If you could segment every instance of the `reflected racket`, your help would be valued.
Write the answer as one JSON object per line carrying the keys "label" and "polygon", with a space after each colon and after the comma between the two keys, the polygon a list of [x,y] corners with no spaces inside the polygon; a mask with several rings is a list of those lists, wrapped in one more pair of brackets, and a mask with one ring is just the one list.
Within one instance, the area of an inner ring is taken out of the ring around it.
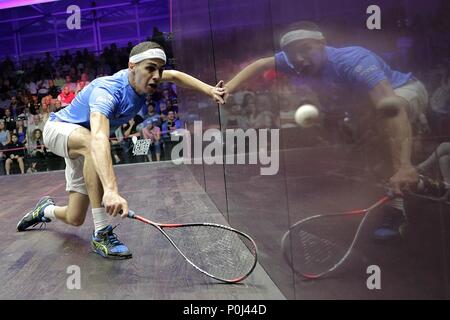
{"label": "reflected racket", "polygon": [[393,193],[389,192],[372,205],[364,209],[360,209],[337,213],[320,214],[311,216],[301,220],[292,225],[282,238],[282,246],[285,257],[291,265],[296,273],[307,279],[317,279],[329,274],[343,265],[350,255],[360,235],[360,232],[370,212],[388,202],[395,197]]}

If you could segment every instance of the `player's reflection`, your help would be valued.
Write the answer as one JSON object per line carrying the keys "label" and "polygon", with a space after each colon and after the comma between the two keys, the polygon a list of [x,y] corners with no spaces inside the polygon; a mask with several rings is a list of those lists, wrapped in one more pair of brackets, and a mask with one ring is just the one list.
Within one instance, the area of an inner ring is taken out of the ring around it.
{"label": "player's reflection", "polygon": [[[362,98],[358,105],[359,109],[364,108],[363,113],[371,113],[376,117],[369,117],[370,121],[377,131],[383,147],[387,149],[383,156],[388,164],[383,171],[389,179],[389,183],[397,194],[402,194],[402,189],[418,181],[418,174],[411,161],[413,129],[422,127],[427,125],[424,114],[428,101],[428,94],[423,84],[410,73],[404,73],[394,70],[381,58],[377,54],[359,46],[336,48],[327,45],[325,37],[315,23],[305,21],[290,26],[282,35],[279,42],[281,50],[273,56],[257,60],[243,69],[226,84],[227,96],[239,89],[240,85],[253,76],[272,68],[292,77],[293,81],[302,81],[309,84],[319,92],[320,98],[334,90],[326,90],[336,84],[346,89],[340,92],[348,96],[357,96]],[[392,211],[402,217],[403,201],[399,197],[397,201],[392,202]],[[381,237],[392,235],[381,230]],[[369,101],[367,108],[364,98]]]}

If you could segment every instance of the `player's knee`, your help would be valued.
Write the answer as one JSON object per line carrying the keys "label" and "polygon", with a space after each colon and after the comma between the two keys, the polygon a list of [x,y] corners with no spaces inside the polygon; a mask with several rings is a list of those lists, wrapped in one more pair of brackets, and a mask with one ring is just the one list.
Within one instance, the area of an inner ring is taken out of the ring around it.
{"label": "player's knee", "polygon": [[67,215],[67,223],[73,226],[82,226],[85,220],[86,212],[80,211],[82,210],[78,210],[74,212],[69,212]]}
{"label": "player's knee", "polygon": [[79,226],[83,225],[83,224],[85,220],[84,216],[83,218],[78,218],[78,217],[76,218],[71,218],[67,220],[69,221],[67,221],[70,225],[78,227]]}

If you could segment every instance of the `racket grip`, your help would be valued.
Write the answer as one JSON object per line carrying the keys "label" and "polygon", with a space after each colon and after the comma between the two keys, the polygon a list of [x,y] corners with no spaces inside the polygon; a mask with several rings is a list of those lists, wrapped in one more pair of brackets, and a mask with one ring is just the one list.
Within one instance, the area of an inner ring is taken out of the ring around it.
{"label": "racket grip", "polygon": [[128,213],[127,217],[133,219],[135,218],[135,212],[131,210],[128,210]]}

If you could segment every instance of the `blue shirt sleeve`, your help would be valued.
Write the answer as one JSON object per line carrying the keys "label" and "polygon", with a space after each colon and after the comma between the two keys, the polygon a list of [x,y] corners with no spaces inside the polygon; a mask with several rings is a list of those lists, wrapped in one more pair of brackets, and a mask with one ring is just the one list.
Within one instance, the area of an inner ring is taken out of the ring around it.
{"label": "blue shirt sleeve", "polygon": [[106,90],[98,87],[93,90],[90,96],[89,100],[90,112],[99,112],[106,116],[109,120],[113,116],[115,108],[119,103],[115,97],[110,93]]}
{"label": "blue shirt sleeve", "polygon": [[355,62],[349,62],[348,68],[345,68],[347,78],[352,82],[363,85],[370,90],[377,85],[380,81],[388,79],[384,71],[383,62],[374,55],[368,51],[366,51]]}
{"label": "blue shirt sleeve", "polygon": [[294,69],[287,56],[284,51],[281,51],[275,54],[275,64],[277,71],[288,73],[295,73]]}

